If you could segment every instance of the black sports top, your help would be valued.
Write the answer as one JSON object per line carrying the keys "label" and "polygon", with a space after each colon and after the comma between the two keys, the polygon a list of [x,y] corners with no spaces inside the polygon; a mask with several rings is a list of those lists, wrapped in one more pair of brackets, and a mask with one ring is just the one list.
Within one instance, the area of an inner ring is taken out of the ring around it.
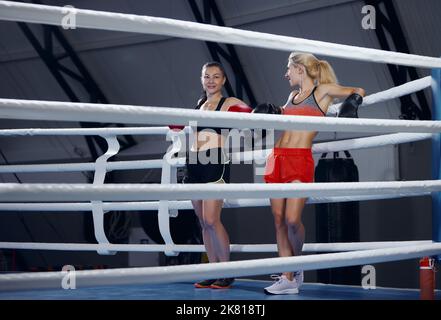
{"label": "black sports top", "polygon": [[[203,130],[208,129],[215,131],[216,133],[220,135],[223,128],[209,127],[202,127],[198,126],[196,132],[203,131]],[[223,97],[222,97],[219,102],[215,110],[213,111],[220,111],[221,108],[223,104],[227,98]],[[205,96],[194,109],[199,110],[202,106],[207,100],[207,99]]]}

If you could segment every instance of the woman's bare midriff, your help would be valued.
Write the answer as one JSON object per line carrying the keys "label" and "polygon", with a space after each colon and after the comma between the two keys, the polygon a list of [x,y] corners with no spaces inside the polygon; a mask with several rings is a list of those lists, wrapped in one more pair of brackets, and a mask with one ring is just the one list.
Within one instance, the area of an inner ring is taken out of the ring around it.
{"label": "woman's bare midriff", "polygon": [[282,135],[276,143],[274,148],[312,148],[313,140],[318,133],[315,131],[284,131]]}

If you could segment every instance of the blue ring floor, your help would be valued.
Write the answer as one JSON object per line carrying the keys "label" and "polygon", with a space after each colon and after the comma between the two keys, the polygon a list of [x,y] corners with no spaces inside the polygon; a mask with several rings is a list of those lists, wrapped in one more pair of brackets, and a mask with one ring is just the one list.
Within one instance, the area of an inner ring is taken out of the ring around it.
{"label": "blue ring floor", "polygon": [[[0,300],[419,300],[419,289],[411,289],[379,288],[367,290],[357,286],[336,285],[313,283],[306,283],[301,287],[299,295],[267,295],[263,292],[263,288],[269,285],[270,281],[238,279],[230,289],[197,289],[193,287],[193,283],[153,284],[114,286],[105,286],[64,290],[65,289],[53,289],[18,291],[0,291]],[[441,300],[441,290],[436,290],[436,300]]]}

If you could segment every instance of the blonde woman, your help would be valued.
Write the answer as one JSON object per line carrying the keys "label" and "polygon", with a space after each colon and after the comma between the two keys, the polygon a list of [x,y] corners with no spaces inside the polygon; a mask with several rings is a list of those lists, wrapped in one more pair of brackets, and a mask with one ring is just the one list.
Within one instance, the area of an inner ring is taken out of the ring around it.
{"label": "blonde woman", "polygon": [[[313,54],[293,52],[289,57],[285,76],[293,90],[290,94],[286,103],[282,108],[267,104],[258,105],[253,112],[260,113],[281,114],[291,116],[314,116],[325,117],[329,106],[335,98],[346,98],[341,109],[349,113],[357,108],[366,92],[361,88],[338,86],[336,77],[332,67],[327,61],[317,59]],[[275,144],[273,151],[267,159],[264,179],[266,183],[312,183],[314,178],[314,162],[311,151],[312,144],[317,132],[313,131],[285,131]],[[305,230],[302,220],[302,213],[306,198],[276,198],[270,200],[274,219],[279,257],[285,257],[301,255],[305,237]],[[286,272],[279,276],[275,276],[275,282],[264,290],[268,294],[296,294],[303,282],[303,271],[299,270],[293,272]]]}

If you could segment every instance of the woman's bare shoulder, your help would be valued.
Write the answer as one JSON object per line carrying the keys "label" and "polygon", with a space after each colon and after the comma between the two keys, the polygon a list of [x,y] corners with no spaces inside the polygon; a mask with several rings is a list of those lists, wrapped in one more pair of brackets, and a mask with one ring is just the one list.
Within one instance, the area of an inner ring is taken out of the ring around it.
{"label": "woman's bare shoulder", "polygon": [[228,97],[225,101],[222,107],[222,109],[227,109],[231,106],[236,105],[246,105],[244,106],[248,105],[243,101],[237,98],[233,97]]}
{"label": "woman's bare shoulder", "polygon": [[225,102],[226,103],[231,105],[238,104],[246,104],[245,102],[240,99],[239,99],[235,97],[228,97]]}

